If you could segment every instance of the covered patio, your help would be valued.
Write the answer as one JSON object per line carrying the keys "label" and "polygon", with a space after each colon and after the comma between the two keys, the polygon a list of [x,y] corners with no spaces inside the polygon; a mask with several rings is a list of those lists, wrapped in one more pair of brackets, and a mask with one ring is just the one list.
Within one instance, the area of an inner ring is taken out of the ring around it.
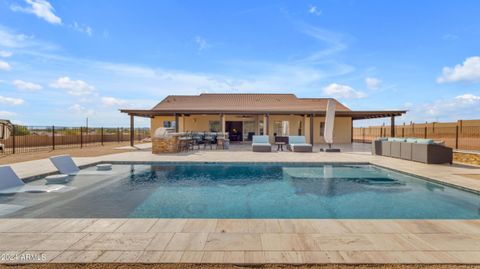
{"label": "covered patio", "polygon": [[[306,137],[310,144],[324,144],[323,129],[326,113],[326,104],[329,99],[336,103],[334,143],[339,144],[348,144],[353,142],[353,121],[358,120],[381,118],[391,118],[390,136],[395,136],[395,117],[405,114],[405,110],[371,111],[353,111],[334,99],[328,98],[298,98],[292,94],[202,94],[197,96],[169,96],[153,108],[149,110],[127,109],[122,109],[121,112],[130,115],[130,127],[135,129],[135,117],[146,117],[151,119],[151,126],[152,136],[159,127],[170,128],[174,133],[191,132],[208,132],[227,133],[231,141],[250,142],[253,135],[268,135],[273,142],[275,136],[301,135]],[[132,147],[134,142],[131,136]]]}

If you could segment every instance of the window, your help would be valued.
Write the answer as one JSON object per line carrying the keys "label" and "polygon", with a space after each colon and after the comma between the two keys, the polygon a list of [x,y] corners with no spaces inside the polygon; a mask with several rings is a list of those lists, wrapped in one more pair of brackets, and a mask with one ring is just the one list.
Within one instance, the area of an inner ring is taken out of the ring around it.
{"label": "window", "polygon": [[323,137],[324,136],[325,122],[321,122],[320,125],[320,136]]}
{"label": "window", "polygon": [[221,125],[220,121],[209,121],[209,128],[210,132],[220,132],[221,130]]}
{"label": "window", "polygon": [[274,133],[278,136],[288,136],[289,134],[289,121],[275,121],[274,124]]}
{"label": "window", "polygon": [[163,121],[163,127],[166,128],[175,128],[175,121]]}

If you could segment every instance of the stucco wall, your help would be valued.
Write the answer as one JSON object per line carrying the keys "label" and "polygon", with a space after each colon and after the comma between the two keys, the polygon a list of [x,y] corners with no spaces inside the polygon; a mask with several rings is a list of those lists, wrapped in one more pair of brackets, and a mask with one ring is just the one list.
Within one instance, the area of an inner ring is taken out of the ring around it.
{"label": "stucco wall", "polygon": [[163,127],[163,122],[166,121],[175,121],[175,117],[171,116],[157,116],[151,119],[151,137],[153,137],[156,129],[160,127]]}
{"label": "stucco wall", "polygon": [[[209,122],[212,121],[220,121],[221,119],[219,115],[190,115],[192,116],[184,117],[183,119],[184,127],[179,131],[188,131],[188,132],[192,131],[196,132],[197,130],[198,132],[205,131],[210,131],[209,128]],[[181,122],[182,120],[182,116],[180,120]]]}
{"label": "stucco wall", "polygon": [[303,116],[287,115],[271,115],[269,118],[269,131],[270,141],[274,143],[274,138],[273,136],[275,132],[275,122],[278,121],[289,121],[289,135],[299,135],[298,132],[299,127],[304,124],[303,123]]}
{"label": "stucco wall", "polygon": [[[298,135],[298,129],[302,126],[305,124],[304,131],[302,127],[302,135],[305,135],[308,143],[310,140],[310,118],[301,116],[291,115],[271,115],[269,119],[269,134],[273,143],[274,123],[276,121],[289,120],[289,131],[290,135]],[[209,131],[209,121],[220,121],[220,115],[192,115],[188,117],[179,117],[179,131]],[[334,143],[340,144],[351,143],[351,127],[352,119],[347,117],[335,117],[334,132]],[[324,139],[320,135],[320,123],[325,121],[324,117],[314,117],[314,143],[324,143]],[[173,121],[176,119],[172,116],[157,116],[151,120],[151,128],[153,133],[158,127],[163,127],[163,122],[168,120]],[[226,121],[238,120],[242,120],[242,116],[226,115],[225,118]],[[255,121],[257,125],[259,121],[263,121],[263,116],[255,116],[245,119]]]}

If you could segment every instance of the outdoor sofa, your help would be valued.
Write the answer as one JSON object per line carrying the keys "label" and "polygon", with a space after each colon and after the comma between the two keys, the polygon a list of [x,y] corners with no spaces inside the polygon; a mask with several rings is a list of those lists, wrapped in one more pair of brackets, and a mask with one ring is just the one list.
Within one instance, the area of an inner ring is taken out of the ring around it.
{"label": "outdoor sofa", "polygon": [[288,139],[287,149],[294,152],[312,152],[313,150],[313,148],[311,144],[306,143],[306,141],[305,136],[289,136]]}
{"label": "outdoor sofa", "polygon": [[379,138],[372,142],[372,154],[409,160],[430,164],[435,164],[452,163],[453,159],[453,149],[430,139],[406,138]]}
{"label": "outdoor sofa", "polygon": [[252,151],[255,152],[271,152],[271,145],[269,142],[269,137],[265,135],[263,135],[259,136],[255,135],[253,136],[252,137]]}

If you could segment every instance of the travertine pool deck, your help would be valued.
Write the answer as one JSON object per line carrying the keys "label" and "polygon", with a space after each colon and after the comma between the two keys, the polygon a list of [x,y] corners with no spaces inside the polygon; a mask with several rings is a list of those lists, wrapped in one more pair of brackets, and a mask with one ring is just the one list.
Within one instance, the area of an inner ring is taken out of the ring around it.
{"label": "travertine pool deck", "polygon": [[269,220],[258,219],[239,220],[205,219],[0,219],[0,253],[2,257],[12,257],[11,261],[3,259],[2,263],[39,262],[77,263],[94,262],[185,263],[233,263],[237,264],[282,263],[438,263],[480,263],[480,221],[476,220],[471,221],[387,220]]}
{"label": "travertine pool deck", "polygon": [[[43,262],[72,262],[215,263],[255,264],[264,263],[474,263],[480,263],[480,220],[312,220],[250,219],[246,220],[206,219],[0,219],[0,256],[5,258],[0,263]],[[457,165],[430,165],[371,155],[365,152],[351,151],[340,153],[297,153],[287,152],[255,153],[243,150],[219,151],[204,150],[179,154],[153,155],[147,151],[136,151],[91,158],[75,158],[77,164],[84,165],[100,162],[254,162],[317,162],[370,163],[440,181],[480,192],[480,181],[463,175],[480,174],[480,168]],[[56,171],[47,159],[11,165],[22,178],[26,178]]]}

